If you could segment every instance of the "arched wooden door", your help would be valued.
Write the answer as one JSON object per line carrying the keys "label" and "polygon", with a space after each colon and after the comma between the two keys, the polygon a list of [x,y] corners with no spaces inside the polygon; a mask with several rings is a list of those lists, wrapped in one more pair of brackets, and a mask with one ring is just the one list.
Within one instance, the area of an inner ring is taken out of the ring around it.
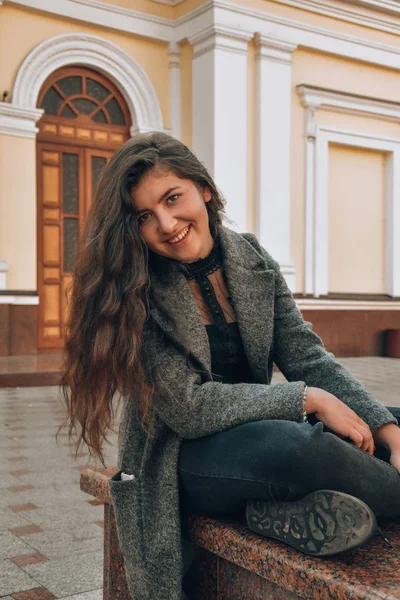
{"label": "arched wooden door", "polygon": [[39,123],[37,147],[38,217],[38,286],[39,298],[38,321],[38,349],[43,351],[60,348],[64,345],[64,330],[68,311],[67,294],[68,285],[71,281],[74,262],[79,246],[79,240],[98,180],[102,170],[118,146],[128,139],[131,122],[128,108],[125,101],[115,85],[98,73],[86,68],[68,67],[54,72],[43,85],[37,105],[46,111]]}

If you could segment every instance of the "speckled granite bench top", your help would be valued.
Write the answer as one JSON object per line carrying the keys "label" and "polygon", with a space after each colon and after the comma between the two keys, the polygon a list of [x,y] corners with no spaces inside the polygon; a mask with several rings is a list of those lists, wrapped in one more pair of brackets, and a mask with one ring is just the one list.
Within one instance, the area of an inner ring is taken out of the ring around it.
{"label": "speckled granite bench top", "polygon": [[[380,525],[391,540],[392,549],[378,535],[366,547],[344,553],[335,557],[322,559],[309,557],[293,550],[285,545],[270,539],[263,538],[250,532],[246,524],[235,521],[207,517],[191,516],[189,522],[190,537],[197,545],[278,585],[282,588],[305,598],[345,600],[400,600],[400,522],[381,520]],[[108,478],[115,472],[114,467],[106,470],[84,470],[81,475],[81,489],[101,500],[109,503]]]}

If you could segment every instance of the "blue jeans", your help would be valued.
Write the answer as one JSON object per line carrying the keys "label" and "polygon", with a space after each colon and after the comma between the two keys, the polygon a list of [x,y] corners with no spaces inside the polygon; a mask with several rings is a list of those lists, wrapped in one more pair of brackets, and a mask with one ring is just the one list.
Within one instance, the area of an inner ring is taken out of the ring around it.
{"label": "blue jeans", "polygon": [[[181,510],[215,517],[224,516],[244,519],[247,499],[263,499],[268,501],[293,500],[319,489],[329,489],[348,493],[364,501],[377,515],[389,517],[400,517],[400,476],[396,469],[389,464],[389,453],[382,447],[378,447],[374,457],[370,455],[332,433],[316,420],[312,424],[278,420],[262,420],[248,423],[208,436],[182,442],[178,466],[181,503]],[[388,408],[400,422],[400,408]]]}

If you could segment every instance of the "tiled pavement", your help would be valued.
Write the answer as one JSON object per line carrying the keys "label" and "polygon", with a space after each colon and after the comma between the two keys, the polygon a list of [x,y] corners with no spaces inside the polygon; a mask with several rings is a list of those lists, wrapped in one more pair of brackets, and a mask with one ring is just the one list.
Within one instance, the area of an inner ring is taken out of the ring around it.
{"label": "tiled pavement", "polygon": [[[102,576],[103,508],[79,490],[79,469],[88,466],[101,466],[89,460],[87,453],[81,453],[75,463],[65,431],[60,434],[56,445],[55,434],[63,415],[58,389],[54,387],[0,388],[0,598],[8,600],[49,600],[55,598],[74,600],[100,600],[102,596]],[[400,360],[379,358],[357,358],[340,361],[384,404],[400,406]],[[111,435],[111,443],[106,452],[106,461],[109,466],[116,463],[116,435]],[[275,374],[274,383],[282,382],[282,375]]]}

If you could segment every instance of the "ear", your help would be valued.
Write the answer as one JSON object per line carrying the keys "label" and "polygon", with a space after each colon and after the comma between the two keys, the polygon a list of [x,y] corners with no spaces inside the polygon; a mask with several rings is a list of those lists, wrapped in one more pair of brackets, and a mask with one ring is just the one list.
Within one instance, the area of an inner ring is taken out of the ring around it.
{"label": "ear", "polygon": [[210,201],[212,198],[212,194],[210,190],[206,185],[203,189],[203,198],[206,203]]}

